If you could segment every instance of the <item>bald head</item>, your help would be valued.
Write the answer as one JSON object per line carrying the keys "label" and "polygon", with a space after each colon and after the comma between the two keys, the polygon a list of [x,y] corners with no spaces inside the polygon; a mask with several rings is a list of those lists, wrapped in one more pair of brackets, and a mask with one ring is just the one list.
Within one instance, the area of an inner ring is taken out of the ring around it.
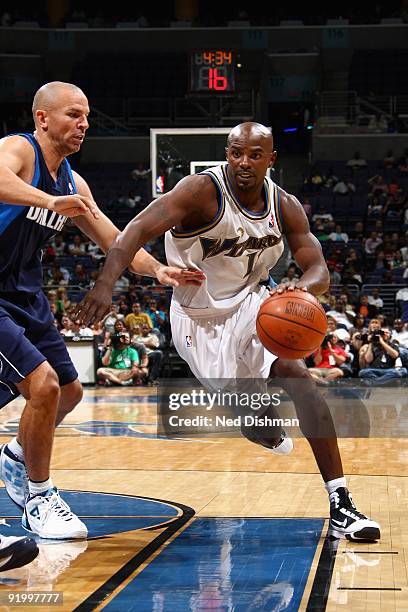
{"label": "bald head", "polygon": [[227,146],[230,146],[233,141],[242,139],[243,138],[247,140],[259,139],[263,144],[267,144],[267,141],[270,141],[271,151],[273,148],[273,138],[271,130],[267,127],[257,122],[245,122],[233,127],[228,136],[227,142]]}
{"label": "bald head", "polygon": [[36,112],[39,110],[44,110],[48,111],[53,109],[61,104],[61,99],[68,94],[69,95],[77,95],[85,97],[85,95],[80,88],[73,84],[59,81],[55,81],[47,83],[37,90],[33,100],[32,110],[34,121],[36,121]]}

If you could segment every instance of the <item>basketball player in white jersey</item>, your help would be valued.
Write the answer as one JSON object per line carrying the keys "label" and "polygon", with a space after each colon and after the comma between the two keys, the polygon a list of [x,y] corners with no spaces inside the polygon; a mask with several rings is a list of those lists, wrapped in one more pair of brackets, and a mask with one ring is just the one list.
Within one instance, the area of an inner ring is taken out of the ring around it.
{"label": "basketball player in white jersey", "polygon": [[[330,498],[330,529],[333,536],[353,540],[376,540],[381,536],[378,524],[358,512],[347,489],[333,424],[328,406],[312,381],[303,361],[278,358],[264,349],[256,334],[255,321],[260,304],[270,294],[258,283],[268,278],[270,269],[275,265],[283,251],[282,236],[286,236],[292,254],[303,274],[295,284],[277,286],[276,292],[292,291],[295,286],[318,296],[329,288],[329,275],[319,242],[312,234],[303,208],[296,198],[275,185],[266,175],[276,158],[271,131],[262,124],[247,122],[233,128],[228,137],[226,152],[227,163],[200,174],[185,177],[168,193],[159,198],[137,216],[117,238],[109,251],[104,268],[94,288],[78,307],[77,314],[84,323],[101,319],[108,311],[114,284],[136,253],[147,241],[166,232],[166,250],[169,264],[203,271],[207,279],[200,286],[175,288],[171,308],[171,324],[174,344],[197,378],[266,378],[270,376],[285,379],[285,388],[294,402],[302,430],[310,443]],[[330,436],[314,437],[309,427],[310,422],[324,425]],[[248,438],[270,448],[276,440]]]}

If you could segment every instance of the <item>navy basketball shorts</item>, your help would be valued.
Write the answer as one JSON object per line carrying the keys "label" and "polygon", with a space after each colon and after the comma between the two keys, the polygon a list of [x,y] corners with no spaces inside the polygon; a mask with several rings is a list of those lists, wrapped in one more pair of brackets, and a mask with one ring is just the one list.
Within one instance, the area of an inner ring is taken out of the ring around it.
{"label": "navy basketball shorts", "polygon": [[60,387],[73,382],[78,376],[65,345],[64,339],[54,325],[53,318],[47,299],[43,292],[33,295],[18,293],[10,294],[0,293],[0,408],[20,394],[15,385],[23,381],[25,377],[43,362],[48,361],[59,377]]}

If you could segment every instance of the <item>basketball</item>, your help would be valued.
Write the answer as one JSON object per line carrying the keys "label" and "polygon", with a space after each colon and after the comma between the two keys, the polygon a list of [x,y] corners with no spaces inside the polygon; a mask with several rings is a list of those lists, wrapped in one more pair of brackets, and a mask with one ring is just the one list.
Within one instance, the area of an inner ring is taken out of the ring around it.
{"label": "basketball", "polygon": [[313,295],[299,289],[294,289],[293,292],[277,293],[264,301],[260,308],[257,316],[256,327],[258,336],[263,345],[271,352],[280,357],[288,359],[301,359],[313,353],[321,344],[327,330],[327,321],[324,309]]}

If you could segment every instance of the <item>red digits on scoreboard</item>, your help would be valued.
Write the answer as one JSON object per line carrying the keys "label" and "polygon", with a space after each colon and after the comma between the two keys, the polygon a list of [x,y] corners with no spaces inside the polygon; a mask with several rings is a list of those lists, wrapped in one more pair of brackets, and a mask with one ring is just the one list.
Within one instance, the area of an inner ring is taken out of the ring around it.
{"label": "red digits on scoreboard", "polygon": [[216,68],[209,68],[209,89],[213,89],[217,91],[222,91],[227,89],[228,85],[227,77],[219,74],[219,70]]}

